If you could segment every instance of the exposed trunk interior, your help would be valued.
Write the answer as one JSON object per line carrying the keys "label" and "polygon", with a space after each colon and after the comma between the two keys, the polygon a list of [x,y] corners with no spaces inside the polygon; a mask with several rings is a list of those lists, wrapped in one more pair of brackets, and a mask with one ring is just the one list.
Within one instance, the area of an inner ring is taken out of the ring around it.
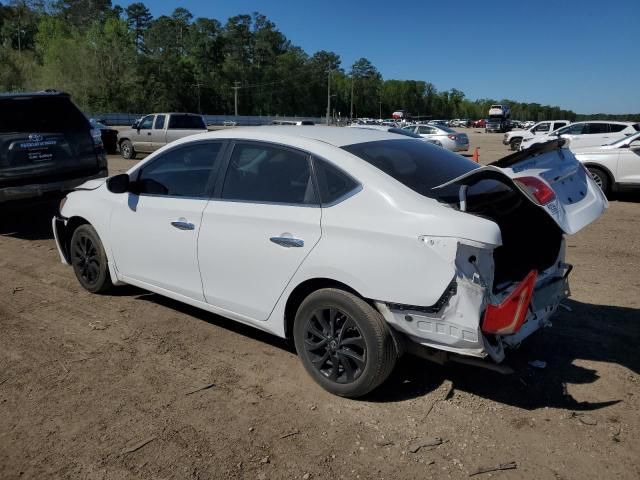
{"label": "exposed trunk interior", "polygon": [[497,248],[494,253],[495,272],[494,277],[494,292],[500,291],[506,284],[522,280],[531,269],[541,271],[550,267],[558,257],[563,236],[563,232],[548,214],[525,197],[522,193],[504,185],[500,191],[468,196],[467,212],[490,219],[499,225],[502,235],[503,245]]}

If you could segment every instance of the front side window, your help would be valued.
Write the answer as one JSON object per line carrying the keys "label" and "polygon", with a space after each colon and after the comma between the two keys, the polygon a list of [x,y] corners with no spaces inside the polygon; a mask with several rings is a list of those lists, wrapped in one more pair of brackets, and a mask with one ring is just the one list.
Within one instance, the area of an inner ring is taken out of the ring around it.
{"label": "front side window", "polygon": [[226,174],[221,195],[223,199],[270,203],[281,203],[299,205],[313,205],[317,204],[314,186],[312,179],[308,154],[271,145],[256,143],[237,143],[234,148]]}
{"label": "front side window", "polygon": [[331,204],[339,200],[357,189],[359,185],[356,181],[338,168],[332,165],[328,162],[322,159],[314,158],[314,170],[318,184],[321,202],[323,206]]}
{"label": "front side window", "polygon": [[435,133],[435,131],[432,127],[424,126],[419,126],[418,129],[418,133],[421,134],[431,134]]}
{"label": "front side window", "polygon": [[155,121],[154,125],[154,129],[164,129],[165,120],[166,116],[164,115],[157,115]]}
{"label": "front side window", "polygon": [[138,129],[141,130],[151,129],[153,124],[154,118],[153,114],[145,117],[140,121],[138,125]]}
{"label": "front side window", "polygon": [[205,198],[209,196],[210,179],[217,170],[220,160],[221,142],[198,142],[169,150],[141,169],[135,185],[137,193],[142,194],[185,197]]}
{"label": "front side window", "polygon": [[550,123],[546,122],[538,125],[535,129],[536,132],[549,132],[550,130]]}

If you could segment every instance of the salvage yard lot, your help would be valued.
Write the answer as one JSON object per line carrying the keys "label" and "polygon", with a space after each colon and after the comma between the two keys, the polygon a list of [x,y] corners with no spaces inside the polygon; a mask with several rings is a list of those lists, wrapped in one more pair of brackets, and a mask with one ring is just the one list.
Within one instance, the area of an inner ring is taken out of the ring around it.
{"label": "salvage yard lot", "polygon": [[[515,462],[518,468],[491,473],[496,479],[640,478],[640,194],[612,201],[607,214],[568,241],[568,261],[576,266],[571,276],[573,296],[554,318],[554,328],[536,334],[507,360],[517,371],[509,376],[462,365],[441,366],[405,356],[388,382],[362,401],[345,400],[326,393],[306,375],[292,348],[283,341],[225,319],[132,287],[118,288],[113,296],[93,296],[80,287],[70,268],[60,264],[44,208],[26,210],[0,228],[0,478],[266,478],[466,478],[480,468]],[[479,145],[481,164],[508,154],[499,136],[468,130],[472,148]],[[133,163],[111,156],[110,172],[123,172]],[[528,361],[546,361],[546,368],[533,368]]]}

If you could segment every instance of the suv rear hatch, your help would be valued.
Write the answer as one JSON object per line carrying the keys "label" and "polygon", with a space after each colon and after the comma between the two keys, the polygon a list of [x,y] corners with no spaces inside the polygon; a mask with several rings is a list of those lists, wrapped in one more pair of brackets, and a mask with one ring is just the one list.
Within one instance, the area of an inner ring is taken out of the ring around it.
{"label": "suv rear hatch", "polygon": [[67,94],[51,94],[13,95],[0,96],[0,188],[21,186],[39,183],[52,183],[82,177],[93,176],[105,167],[103,152],[96,148],[88,120],[71,101]]}

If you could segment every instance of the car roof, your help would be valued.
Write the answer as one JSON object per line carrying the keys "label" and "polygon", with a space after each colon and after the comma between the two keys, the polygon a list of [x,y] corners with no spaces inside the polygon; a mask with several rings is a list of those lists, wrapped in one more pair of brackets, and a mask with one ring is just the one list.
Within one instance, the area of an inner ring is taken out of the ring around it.
{"label": "car roof", "polygon": [[50,91],[26,92],[18,92],[0,93],[0,98],[20,98],[43,97],[70,97],[69,93],[59,91],[55,91]]}
{"label": "car roof", "polygon": [[594,123],[598,124],[599,123],[613,124],[624,125],[630,126],[634,124],[634,122],[619,121],[607,120],[588,120],[584,121],[574,122],[574,124]]}
{"label": "car roof", "polygon": [[224,138],[239,138],[250,139],[259,134],[260,140],[278,142],[287,139],[303,138],[318,141],[338,147],[360,143],[383,140],[396,140],[406,138],[399,135],[376,129],[362,128],[348,128],[325,126],[298,126],[279,125],[275,126],[242,127],[205,133],[204,136],[218,136]]}

